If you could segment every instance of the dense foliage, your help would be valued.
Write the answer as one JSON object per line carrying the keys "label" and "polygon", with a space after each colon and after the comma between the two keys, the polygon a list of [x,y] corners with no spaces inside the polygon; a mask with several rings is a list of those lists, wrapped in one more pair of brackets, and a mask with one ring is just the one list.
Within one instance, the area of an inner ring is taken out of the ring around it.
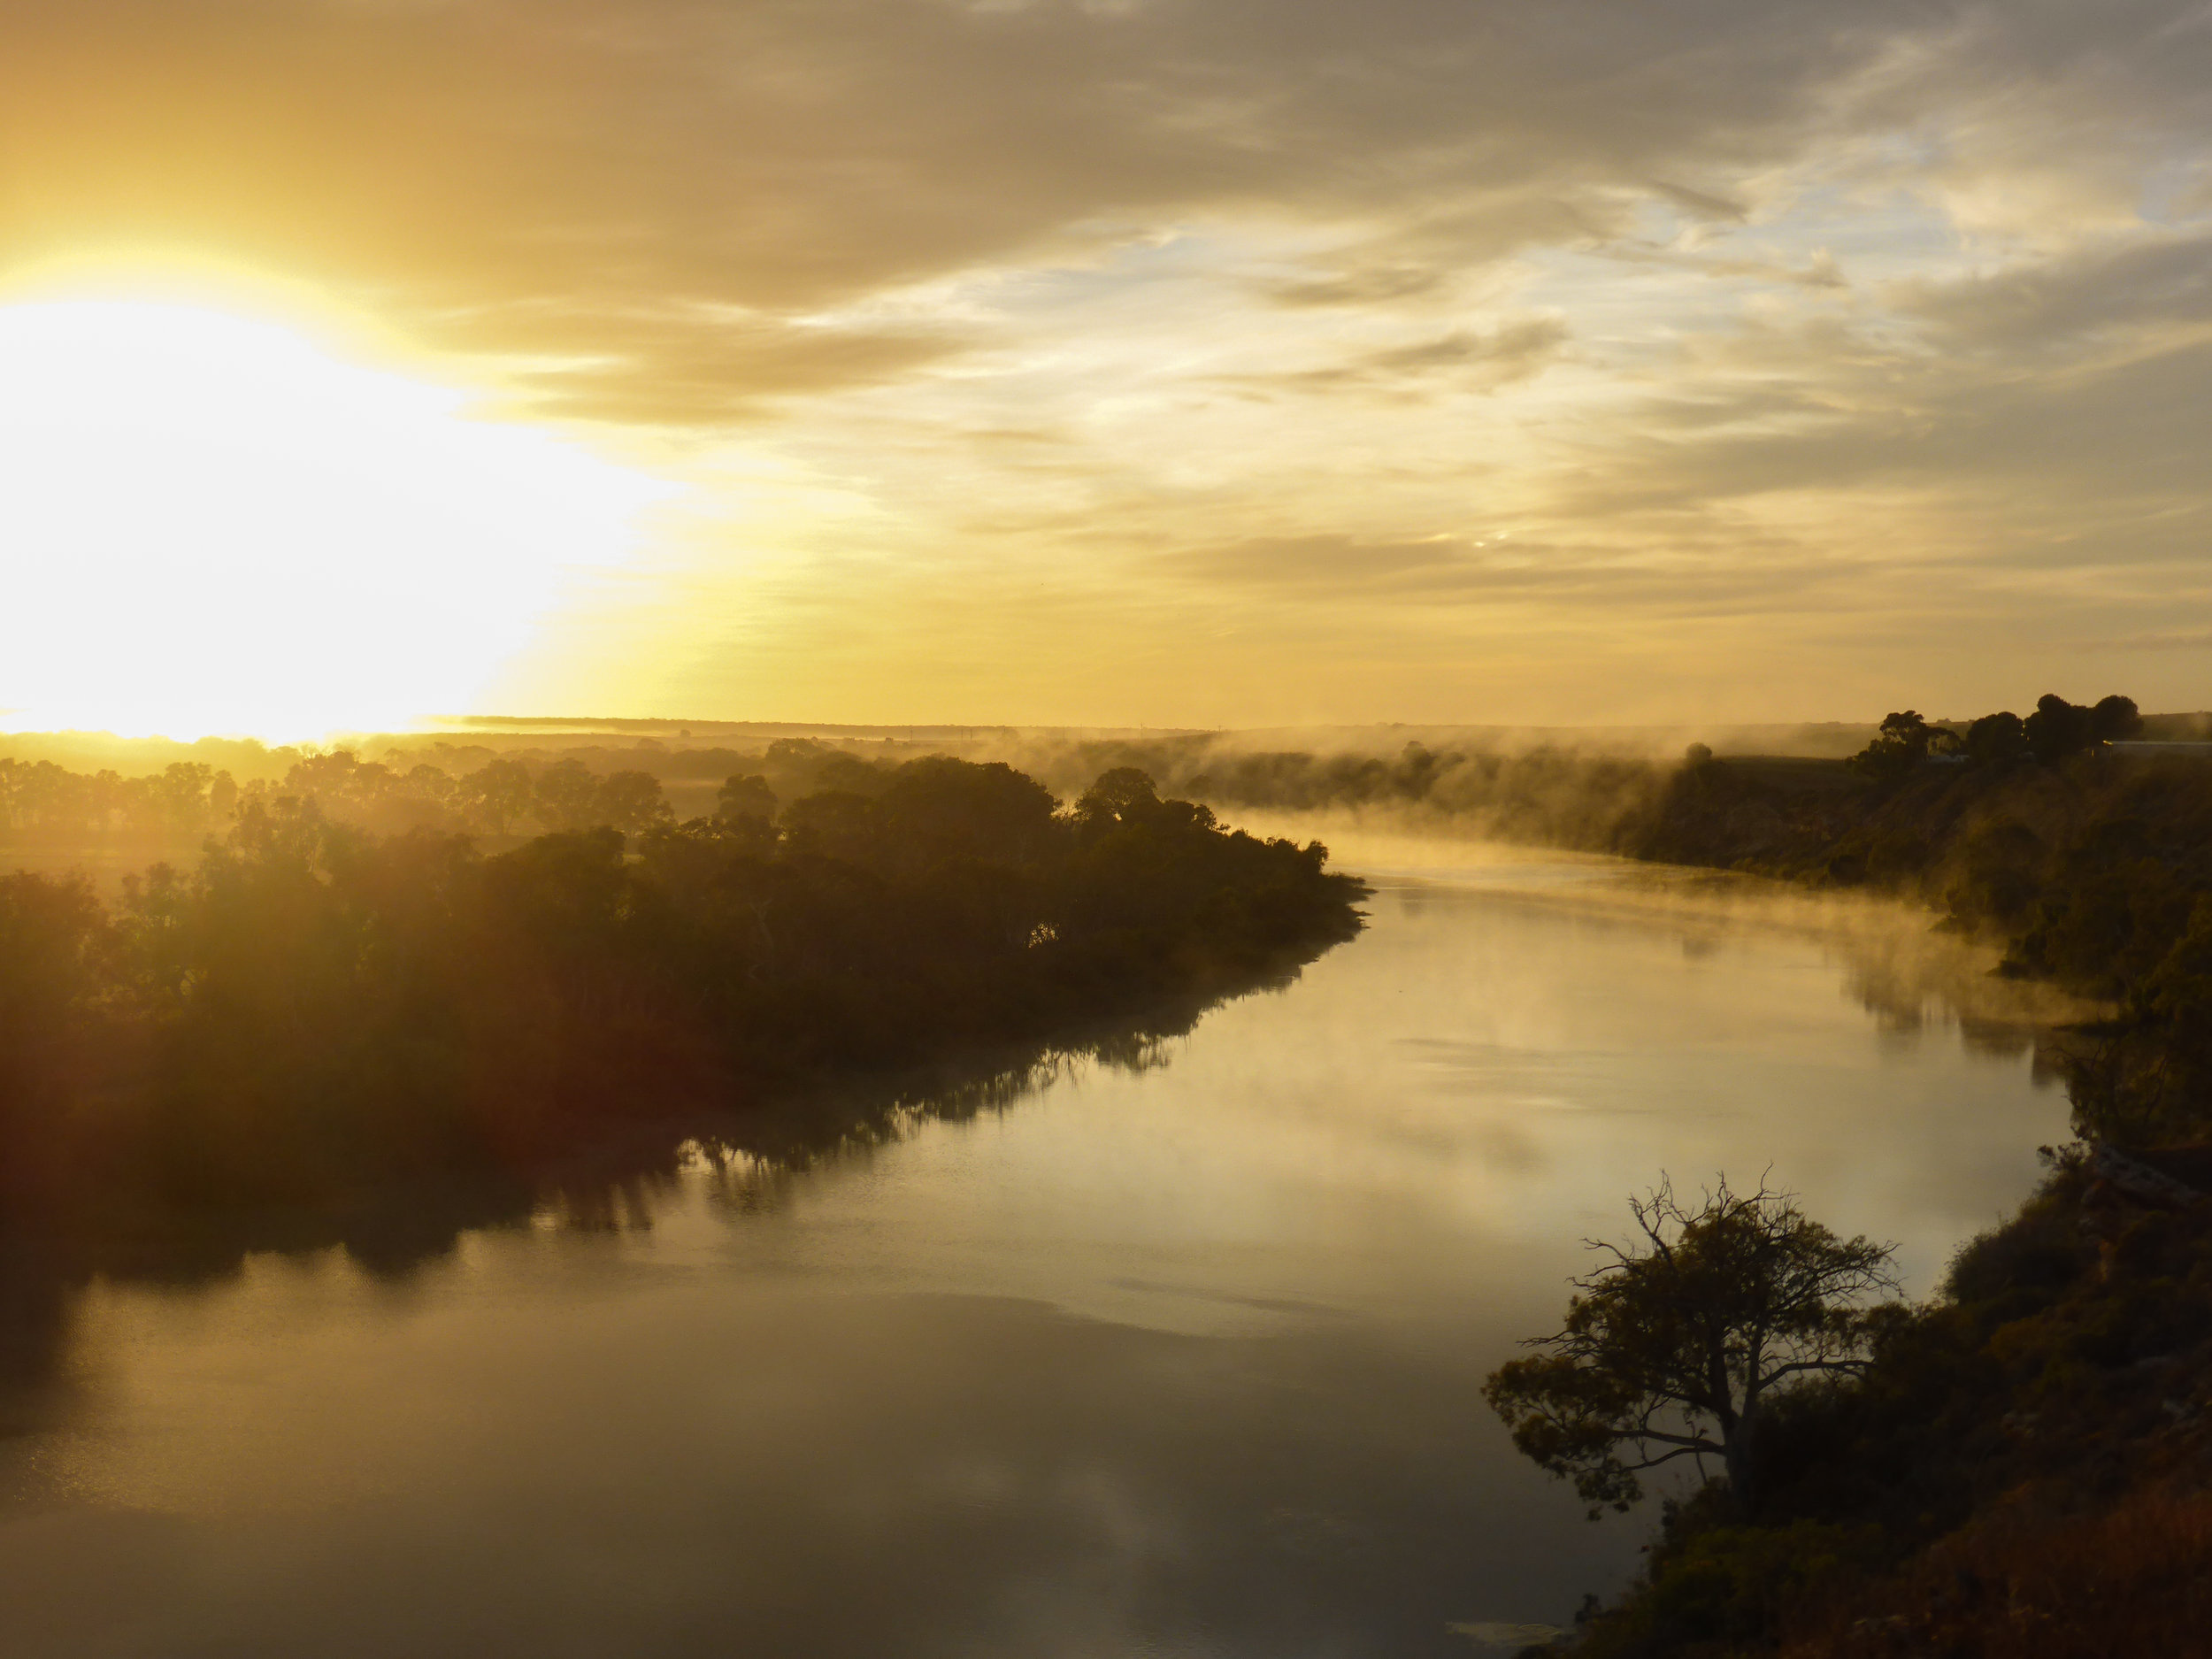
{"label": "dense foliage", "polygon": [[357,748],[268,749],[256,743],[205,741],[193,749],[213,758],[176,761],[145,777],[70,770],[52,760],[0,754],[0,837],[24,845],[106,839],[188,839],[226,827],[239,809],[288,799],[312,802],[325,817],[384,834],[424,829],[492,838],[611,826],[633,834],[677,820],[671,797],[725,808],[730,786],[745,784],[744,811],[772,818],[780,803],[830,789],[873,796],[890,787],[898,768],[887,754],[870,758],[814,738],[784,738],[752,752],[714,747],[669,749],[653,742],[622,750],[565,741],[556,748],[503,751],[419,741],[386,746],[383,759],[365,758]]}
{"label": "dense foliage", "polygon": [[375,1182],[442,1171],[510,1168],[575,1147],[622,1124],[768,1112],[825,1080],[1002,1056],[1252,985],[1356,929],[1357,882],[1324,872],[1325,850],[1225,831],[1205,808],[1158,797],[1141,773],[1110,773],[1066,813],[1043,787],[1006,766],[934,758],[896,768],[874,795],[826,790],[764,818],[760,790],[732,779],[723,815],[625,833],[610,826],[560,831],[488,856],[465,836],[424,830],[385,837],[339,823],[309,801],[249,799],[193,872],[157,867],[104,905],[85,880],[19,873],[0,881],[0,1195],[18,1221],[125,1185],[173,1204],[332,1203]]}
{"label": "dense foliage", "polygon": [[[1956,1257],[1941,1298],[1884,1326],[1862,1381],[1801,1390],[1773,1413],[1760,1442],[1764,1479],[1750,1515],[1714,1489],[1671,1507],[1638,1591],[1589,1624],[1578,1648],[1585,1656],[1793,1654],[1805,1659],[1945,1653],[1975,1659],[2198,1651],[2212,1597],[2202,1569],[2212,1489],[2212,1204],[2118,1195],[2087,1153],[2055,1153],[2050,1179],[2016,1218],[1971,1241]],[[2205,1160],[2178,1153],[2145,1155],[2202,1181]]]}

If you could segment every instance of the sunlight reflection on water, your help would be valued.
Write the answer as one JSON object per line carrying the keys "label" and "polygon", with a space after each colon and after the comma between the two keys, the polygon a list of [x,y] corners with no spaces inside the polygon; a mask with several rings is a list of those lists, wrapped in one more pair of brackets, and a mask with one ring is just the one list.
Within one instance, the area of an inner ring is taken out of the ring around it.
{"label": "sunlight reflection on water", "polygon": [[1470,1654],[1472,1630],[1555,1622],[1632,1570],[1646,1518],[1586,1525],[1571,1495],[1518,1463],[1474,1392],[1516,1339],[1549,1327],[1587,1234],[1618,1235],[1630,1190],[1769,1171],[1831,1225],[1898,1240],[1909,1288],[1931,1290],[1950,1250],[2024,1195],[2066,1104],[2032,1078],[2026,1018],[1979,959],[1901,911],[1756,909],[1740,894],[1611,863],[1436,851],[1377,878],[1371,930],[1284,988],[1219,1008],[1148,1070],[1079,1066],[1018,1103],[797,1172],[697,1167],[595,1218],[477,1232],[410,1274],[372,1276],[338,1253],[255,1259],[233,1280],[188,1290],[104,1283],[78,1301],[65,1409],[0,1445],[0,1647],[12,1655],[290,1654]]}

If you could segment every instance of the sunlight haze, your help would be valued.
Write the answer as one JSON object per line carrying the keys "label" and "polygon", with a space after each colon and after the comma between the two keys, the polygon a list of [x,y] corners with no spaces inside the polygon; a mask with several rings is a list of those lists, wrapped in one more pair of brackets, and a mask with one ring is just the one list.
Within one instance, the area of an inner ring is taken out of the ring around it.
{"label": "sunlight haze", "polygon": [[0,1659],[2090,1659],[2212,1652],[2212,0],[0,0]]}
{"label": "sunlight haze", "polygon": [[291,739],[470,705],[485,695],[561,595],[565,571],[621,563],[637,513],[667,489],[540,432],[469,419],[460,395],[332,357],[284,327],[187,305],[104,300],[0,306],[0,544],[38,551],[14,572],[14,608],[41,624],[17,635],[0,670],[0,718],[14,727],[74,727],[188,738],[216,732]]}
{"label": "sunlight haze", "polygon": [[[8,378],[11,421],[70,406],[69,455],[15,449],[47,504],[4,528],[55,664],[106,641],[176,699],[157,715],[122,684],[0,691],[16,722],[367,724],[426,710],[787,719],[1195,724],[1876,718],[1899,697],[1955,712],[2126,683],[2148,709],[2212,702],[2212,600],[2201,455],[2212,327],[2212,27],[2189,5],[1827,8],[1792,4],[1543,7],[949,4],[897,0],[777,8],[575,0],[548,6],[33,4],[15,8],[0,75],[0,265],[77,299],[213,263],[365,319],[442,393],[409,396],[370,370],[307,380],[246,314],[165,334],[132,373],[208,352],[153,402],[181,420],[188,382],[211,401],[173,443],[111,389],[154,315]],[[189,690],[169,676],[208,633],[242,642]],[[620,526],[647,485],[672,492],[632,546]],[[245,683],[254,657],[299,669],[280,694]]]}

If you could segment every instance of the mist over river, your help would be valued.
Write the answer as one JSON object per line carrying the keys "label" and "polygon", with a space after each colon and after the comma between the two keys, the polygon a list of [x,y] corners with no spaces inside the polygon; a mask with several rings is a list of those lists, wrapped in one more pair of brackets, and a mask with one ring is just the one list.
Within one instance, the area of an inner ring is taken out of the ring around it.
{"label": "mist over river", "polygon": [[2031,1073],[2030,1004],[1918,914],[1755,895],[1739,885],[1595,859],[1340,840],[1339,862],[1374,881],[1369,930],[1278,990],[1239,999],[1131,1066],[1075,1065],[1005,1106],[795,1171],[700,1166],[675,1179],[483,1232],[405,1272],[370,1273],[341,1252],[259,1256],[214,1285],[99,1281],[71,1296],[58,1371],[0,1402],[0,1652],[12,1655],[791,1655],[795,1657],[1484,1655],[1626,1579],[1653,1515],[1587,1523],[1573,1494],[1519,1460],[1477,1389],[1518,1339],[1553,1329],[1588,1236],[1622,1237],[1630,1191],[1769,1176],[1836,1230],[1897,1240],[1908,1290],[1927,1294],[1956,1245],[2015,1206],[2037,1177],[2036,1146],[2065,1137],[2066,1100]]}

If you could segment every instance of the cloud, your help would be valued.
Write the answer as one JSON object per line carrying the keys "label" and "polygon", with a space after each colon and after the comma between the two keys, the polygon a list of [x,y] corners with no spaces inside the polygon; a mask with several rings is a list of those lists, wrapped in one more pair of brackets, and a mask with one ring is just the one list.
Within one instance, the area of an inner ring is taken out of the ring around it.
{"label": "cloud", "polygon": [[1802,600],[1811,589],[1861,574],[1856,569],[1814,558],[1763,564],[1703,559],[1690,554],[1624,555],[1610,549],[1555,544],[1488,547],[1449,538],[1400,544],[1342,534],[1292,538],[1262,539],[1156,555],[1155,567],[1175,579],[1248,594],[1265,594],[1327,605],[1428,603],[1482,605],[1504,601],[1571,604],[1588,597],[1662,614],[1766,609]]}
{"label": "cloud", "polygon": [[[517,374],[517,389],[548,412],[653,426],[712,426],[766,419],[783,400],[884,383],[960,352],[964,342],[952,334],[811,326],[771,319],[705,319],[680,315],[602,324],[591,338],[592,357]],[[499,328],[494,336],[512,350],[534,336],[555,352],[570,344],[558,324],[548,330]]]}
{"label": "cloud", "polygon": [[1444,287],[1447,278],[1438,268],[1410,265],[1386,265],[1299,281],[1274,283],[1261,289],[1275,303],[1287,307],[1364,307],[1429,296]]}
{"label": "cloud", "polygon": [[[1215,212],[1419,221],[1459,265],[1498,257],[1552,226],[1602,221],[1610,193],[1659,188],[1678,204],[1717,201],[1696,179],[1796,151],[1822,88],[1866,70],[1886,48],[1876,20],[1805,4],[1571,4],[1507,19],[1432,0],[1386,0],[1353,13],[1319,0],[1172,0],[1114,12],[1054,3],[983,10],[922,0],[825,0],[708,8],[682,0],[508,0],[397,5],[338,0],[223,0],[186,8],[135,0],[28,0],[11,10],[11,50],[0,65],[0,227],[16,260],[96,246],[199,245],[351,287],[408,324],[498,342],[503,312],[565,319],[564,351],[597,357],[637,314],[675,303],[710,352],[716,304],[795,317],[982,265],[1094,250],[1141,227]],[[611,390],[611,410],[635,414],[634,388]]]}
{"label": "cloud", "polygon": [[1748,211],[1743,204],[1709,192],[1697,190],[1655,179],[1652,183],[1653,188],[1682,211],[1701,219],[1742,223],[1748,216]]}
{"label": "cloud", "polygon": [[1401,345],[1364,351],[1327,366],[1228,376],[1225,383],[1261,393],[1284,389],[1308,392],[1361,388],[1395,392],[1447,384],[1459,389],[1494,391],[1535,375],[1557,356],[1567,338],[1566,326],[1555,317],[1522,319],[1489,331],[1458,328]]}
{"label": "cloud", "polygon": [[1898,311],[1939,327],[1947,346],[2002,357],[2016,366],[2025,357],[2041,360],[2078,351],[2098,340],[2137,339],[2212,325],[2212,231],[2179,234],[2154,233],[1962,280],[1909,282],[1895,298]]}
{"label": "cloud", "polygon": [[[1294,658],[1301,695],[1377,709],[1385,686],[1445,697],[1593,695],[1589,656],[1531,657],[1532,638],[1610,639],[1702,686],[1740,660],[1746,699],[1828,667],[1800,713],[1835,713],[1869,662],[1997,673],[2001,643],[2081,637],[2050,616],[2096,605],[2100,639],[2191,635],[2210,618],[2201,441],[2212,406],[2212,16],[2198,0],[1825,4],[1811,0],[1579,0],[1507,8],[1444,0],[1146,0],[1133,5],[881,0],[14,0],[0,71],[0,249],[8,266],[198,252],[320,284],[441,352],[530,411],[744,448],[749,494],[663,620],[699,644],[687,687],[759,689],[729,639],[846,718],[903,718],[849,703],[834,641],[960,628],[960,652],[918,648],[900,670],[965,716],[1036,718],[1028,688],[1056,675],[1056,711],[1083,718],[1082,675],[1166,674],[1193,640],[1238,628],[1256,718],[1330,711],[1266,706]],[[1956,680],[1909,700],[1965,707],[1980,695]],[[2156,650],[2178,697],[2189,655]]]}

